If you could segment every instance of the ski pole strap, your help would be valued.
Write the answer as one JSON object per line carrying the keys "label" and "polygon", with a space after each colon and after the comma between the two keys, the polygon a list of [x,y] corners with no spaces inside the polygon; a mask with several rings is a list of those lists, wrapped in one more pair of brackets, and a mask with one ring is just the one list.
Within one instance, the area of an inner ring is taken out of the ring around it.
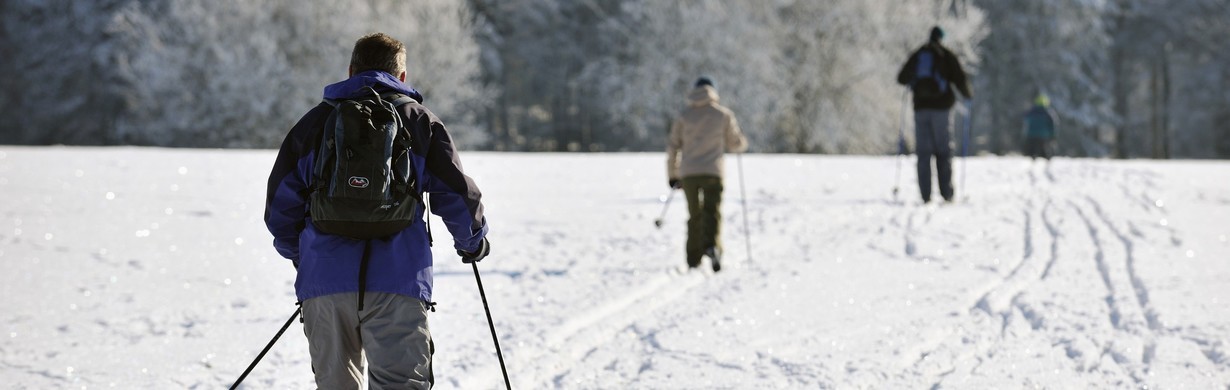
{"label": "ski pole strap", "polygon": [[364,247],[360,263],[358,286],[358,300],[357,309],[361,312],[364,308],[364,300],[366,287],[367,273],[369,267],[371,247],[371,240],[364,240]]}
{"label": "ski pole strap", "polygon": [[431,208],[428,202],[430,201],[430,195],[428,195],[427,199],[422,202],[425,208],[424,211],[426,219],[425,223],[429,247],[434,247],[434,241],[431,230],[430,218],[431,212]]}

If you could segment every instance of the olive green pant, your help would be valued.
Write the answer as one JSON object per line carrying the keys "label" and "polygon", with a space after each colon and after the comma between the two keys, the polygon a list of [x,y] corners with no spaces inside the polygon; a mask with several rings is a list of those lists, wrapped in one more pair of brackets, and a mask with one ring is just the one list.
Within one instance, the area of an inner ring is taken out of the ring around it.
{"label": "olive green pant", "polygon": [[687,263],[689,267],[698,267],[706,250],[711,247],[721,247],[720,240],[720,206],[723,187],[721,178],[717,176],[707,175],[685,177],[680,181],[688,203],[689,216],[686,249]]}

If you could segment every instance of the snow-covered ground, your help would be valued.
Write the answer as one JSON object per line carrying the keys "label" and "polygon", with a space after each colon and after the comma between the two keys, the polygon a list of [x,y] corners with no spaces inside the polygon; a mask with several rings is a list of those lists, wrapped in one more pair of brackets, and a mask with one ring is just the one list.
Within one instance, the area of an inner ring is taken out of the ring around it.
{"label": "snow-covered ground", "polygon": [[[748,256],[736,161],[730,157],[723,210],[726,268],[721,272],[672,273],[682,263],[686,210],[680,196],[670,206],[662,230],[654,227],[666,190],[662,154],[522,154],[462,153],[466,167],[484,191],[494,252],[479,265],[515,389],[906,388],[1230,388],[1230,162],[1177,162],[1058,159],[1048,165],[1019,158],[971,157],[960,203],[920,206],[910,159],[902,164],[899,202],[892,195],[896,158],[764,155],[744,155],[752,257]],[[230,385],[294,310],[291,265],[276,255],[262,221],[264,185],[275,152],[133,148],[0,147],[0,382],[7,388],[222,388]],[[438,310],[430,319],[437,347],[435,370],[439,389],[495,389],[503,385],[472,271],[452,254],[446,241],[436,248]],[[297,322],[246,380],[243,388],[311,389],[311,370],[301,327]]]}

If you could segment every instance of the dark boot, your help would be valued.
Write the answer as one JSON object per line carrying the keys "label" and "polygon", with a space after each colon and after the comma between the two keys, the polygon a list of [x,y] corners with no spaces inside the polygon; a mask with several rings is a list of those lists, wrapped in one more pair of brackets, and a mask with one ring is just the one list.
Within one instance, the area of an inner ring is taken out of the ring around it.
{"label": "dark boot", "polygon": [[705,253],[706,256],[710,257],[713,271],[717,272],[721,270],[721,264],[720,264],[722,253],[722,249],[718,247],[714,246],[708,248]]}

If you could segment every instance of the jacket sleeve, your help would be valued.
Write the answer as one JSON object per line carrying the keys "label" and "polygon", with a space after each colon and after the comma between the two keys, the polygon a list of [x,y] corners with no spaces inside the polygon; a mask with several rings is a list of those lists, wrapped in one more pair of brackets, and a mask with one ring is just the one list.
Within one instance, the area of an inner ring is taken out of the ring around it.
{"label": "jacket sleeve", "polygon": [[667,155],[667,173],[668,179],[680,179],[679,174],[679,169],[681,149],[683,145],[682,134],[682,121],[678,118],[673,120],[669,134],[666,151]]}
{"label": "jacket sleeve", "polygon": [[916,60],[916,52],[911,54],[911,55],[907,61],[902,67],[899,72],[897,78],[897,82],[902,85],[910,85],[911,82],[913,82],[913,74],[909,71],[914,68],[914,64]]}
{"label": "jacket sleeve", "polygon": [[741,153],[747,150],[748,146],[747,141],[738,124],[736,117],[732,113],[728,113],[728,125],[726,126],[725,133],[725,142],[728,152],[737,153]]}
{"label": "jacket sleeve", "polygon": [[477,250],[488,232],[488,228],[484,215],[484,208],[481,202],[482,193],[472,179],[464,174],[463,168],[452,138],[443,124],[426,115],[419,124],[427,126],[430,133],[425,157],[427,173],[423,184],[425,192],[430,194],[429,200],[431,212],[441,217],[454,241],[454,248],[470,252]]}
{"label": "jacket sleeve", "polygon": [[944,75],[952,82],[965,98],[972,99],[973,95],[968,81],[968,77],[956,55],[950,51],[947,51],[948,74]]}
{"label": "jacket sleeve", "polygon": [[1051,123],[1051,138],[1057,138],[1059,129],[1059,123],[1057,117],[1057,113],[1052,109],[1048,107],[1047,110],[1048,117]]}
{"label": "jacket sleeve", "polygon": [[297,263],[299,258],[299,235],[306,225],[306,199],[314,149],[313,135],[319,136],[319,131],[313,131],[315,127],[323,126],[321,121],[326,112],[319,106],[302,118],[287,135],[281,146],[268,179],[264,220],[268,229],[274,238],[274,246],[280,255]]}

